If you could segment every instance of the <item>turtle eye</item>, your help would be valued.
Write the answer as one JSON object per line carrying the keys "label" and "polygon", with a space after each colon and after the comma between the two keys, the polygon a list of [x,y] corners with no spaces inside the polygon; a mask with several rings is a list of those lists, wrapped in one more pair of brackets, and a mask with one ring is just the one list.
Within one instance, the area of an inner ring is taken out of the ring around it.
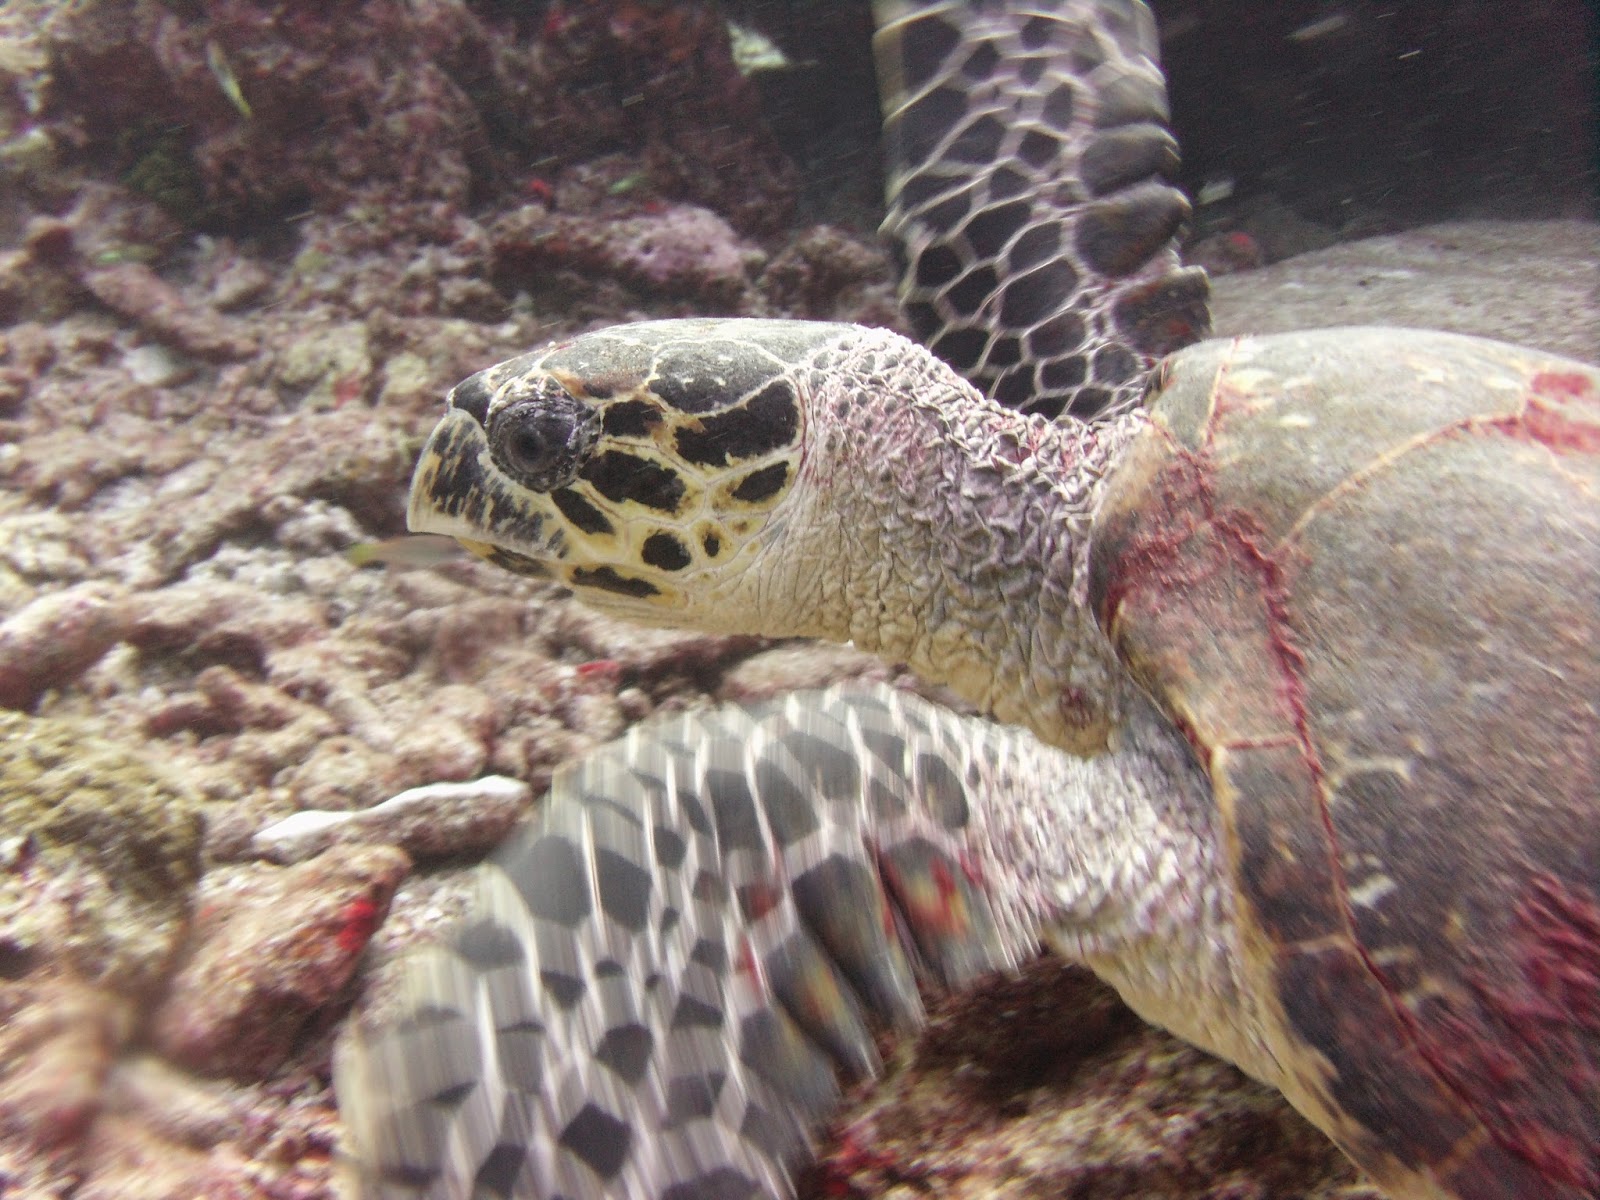
{"label": "turtle eye", "polygon": [[571,482],[590,453],[600,431],[600,420],[594,409],[570,395],[547,378],[528,390],[532,393],[509,400],[490,413],[487,430],[491,457],[499,468],[521,484],[537,491],[550,492]]}

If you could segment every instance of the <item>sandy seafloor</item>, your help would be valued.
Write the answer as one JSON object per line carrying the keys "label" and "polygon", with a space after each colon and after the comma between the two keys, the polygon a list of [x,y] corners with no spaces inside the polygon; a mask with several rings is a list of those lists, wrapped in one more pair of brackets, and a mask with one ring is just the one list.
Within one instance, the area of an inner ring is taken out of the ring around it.
{"label": "sandy seafloor", "polygon": [[[0,691],[7,709],[0,766],[0,915],[0,1196],[27,1197],[321,1196],[331,1194],[338,1129],[326,1084],[331,1044],[352,1002],[382,1011],[384,963],[458,912],[465,871],[526,804],[516,792],[373,827],[302,863],[252,836],[298,808],[356,810],[416,785],[499,772],[542,786],[552,768],[653,712],[855,675],[903,676],[842,650],[637,631],[588,612],[546,587],[465,559],[423,569],[356,569],[344,556],[351,543],[395,532],[413,453],[452,378],[528,347],[537,323],[331,319],[315,302],[218,304],[218,292],[251,264],[235,259],[194,275],[176,300],[218,328],[180,334],[145,301],[80,303],[0,332],[8,392],[0,454]],[[1049,963],[942,1006],[926,1036],[891,1053],[891,1081],[858,1091],[823,1152],[811,1195],[1286,1197],[1375,1197],[1331,1148],[1268,1090],[1137,1021],[1103,988],[1061,964]],[[1594,361],[1600,357],[1600,226],[1557,222],[1447,224],[1336,246],[1216,282],[1216,329],[1225,334],[1351,323],[1397,323],[1505,337]],[[215,372],[192,365],[218,336],[262,347]],[[266,400],[288,375],[311,401],[286,412]],[[853,303],[869,314],[887,303],[870,280]]]}

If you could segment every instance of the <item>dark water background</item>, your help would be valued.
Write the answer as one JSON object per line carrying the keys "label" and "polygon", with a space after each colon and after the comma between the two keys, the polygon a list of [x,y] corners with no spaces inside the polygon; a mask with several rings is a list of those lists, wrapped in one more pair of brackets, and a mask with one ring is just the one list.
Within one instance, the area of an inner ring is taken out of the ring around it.
{"label": "dark water background", "polygon": [[[1449,218],[1582,216],[1594,212],[1596,171],[1596,13],[1586,0],[1154,0],[1187,191],[1196,196],[1207,183],[1232,180],[1233,197],[1201,209],[1201,227],[1237,219],[1239,209],[1276,201],[1318,225],[1359,235]],[[871,25],[869,6],[794,0],[730,0],[727,10],[773,37],[795,61],[816,61],[816,68],[762,77],[770,119],[807,174],[810,202],[825,211],[841,196],[875,198],[877,117],[868,43]]]}

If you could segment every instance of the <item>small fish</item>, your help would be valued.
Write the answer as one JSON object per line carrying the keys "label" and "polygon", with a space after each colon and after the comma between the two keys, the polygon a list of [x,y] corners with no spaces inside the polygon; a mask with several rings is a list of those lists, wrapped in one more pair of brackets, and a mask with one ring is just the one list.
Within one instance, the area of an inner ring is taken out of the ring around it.
{"label": "small fish", "polygon": [[243,93],[237,78],[230,65],[227,61],[220,46],[214,41],[207,41],[206,46],[206,62],[224,94],[246,120],[252,119],[253,112]]}
{"label": "small fish", "polygon": [[787,70],[799,65],[790,60],[772,40],[757,30],[728,19],[726,23],[735,67],[741,75],[748,77],[761,72]]}
{"label": "small fish", "polygon": [[1297,42],[1306,42],[1338,32],[1348,24],[1350,19],[1347,13],[1335,12],[1319,20],[1313,21],[1294,30],[1287,35],[1290,40]]}
{"label": "small fish", "polygon": [[637,171],[622,177],[608,185],[606,190],[608,195],[615,196],[624,195],[634,190],[647,180],[647,174],[643,171]]}
{"label": "small fish", "polygon": [[402,568],[429,568],[460,560],[466,556],[467,549],[455,539],[446,536],[430,534],[406,534],[375,541],[357,543],[345,551],[346,560],[358,567],[381,565]]}
{"label": "small fish", "polygon": [[1211,204],[1220,202],[1229,198],[1235,193],[1235,181],[1230,177],[1224,176],[1206,180],[1199,190],[1196,200],[1198,205],[1202,207]]}

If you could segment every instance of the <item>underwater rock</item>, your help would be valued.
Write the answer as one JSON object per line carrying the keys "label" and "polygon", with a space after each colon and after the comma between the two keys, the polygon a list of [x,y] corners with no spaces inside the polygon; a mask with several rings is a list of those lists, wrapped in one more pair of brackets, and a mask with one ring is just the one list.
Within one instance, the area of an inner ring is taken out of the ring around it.
{"label": "underwater rock", "polygon": [[[762,118],[758,93],[735,63],[727,21],[720,5],[693,0],[674,4],[553,4],[537,28],[524,96],[528,140],[562,168],[625,147],[639,162],[642,191],[655,200],[678,200],[713,210],[743,233],[772,233],[782,228],[792,214],[797,181],[796,167],[777,145]],[[541,173],[527,182],[535,194],[548,182]]]}
{"label": "underwater rock", "polygon": [[1495,338],[1592,362],[1600,360],[1600,226],[1587,220],[1447,222],[1342,244],[1218,280],[1213,290],[1217,335],[1268,333],[1336,325],[1384,324],[1432,328]]}
{"label": "underwater rock", "polygon": [[757,285],[763,297],[777,311],[813,319],[848,320],[897,328],[901,327],[893,295],[893,284],[880,248],[831,225],[817,225],[801,233],[765,266]]}
{"label": "underwater rock", "polygon": [[187,929],[191,891],[200,876],[198,798],[175,776],[157,769],[145,755],[87,732],[78,723],[0,712],[0,831],[5,853],[0,869],[0,948],[8,964],[4,979],[20,979],[36,968],[57,962],[76,977],[137,999],[158,984]]}
{"label": "underwater rock", "polygon": [[279,347],[274,372],[274,385],[293,398],[297,406],[323,409],[364,399],[371,385],[373,367],[365,323],[352,321],[314,328]]}
{"label": "underwater rock", "polygon": [[649,297],[689,301],[698,306],[723,307],[741,304],[749,287],[748,272],[764,258],[759,250],[741,241],[732,227],[715,213],[691,205],[667,205],[650,214],[600,219],[551,212],[539,205],[525,205],[502,216],[491,225],[496,282],[505,290],[540,289],[543,276],[555,271],[572,271],[583,277],[602,276],[627,284]]}
{"label": "underwater rock", "polygon": [[200,873],[198,799],[139,754],[94,736],[75,723],[0,712],[0,1183],[46,1188],[51,1180],[74,1175],[81,1136],[98,1114],[106,1072],[137,1027],[139,1011],[164,979],[188,927],[191,893]]}
{"label": "underwater rock", "polygon": [[90,1130],[79,1164],[82,1181],[71,1194],[73,1200],[332,1200],[337,1193],[333,1187],[337,1128],[328,1107],[221,1080],[199,1079],[147,1054],[122,1061],[109,1073],[101,1115]]}
{"label": "underwater rock", "polygon": [[193,304],[146,266],[133,262],[89,269],[83,276],[85,286],[101,303],[131,321],[156,340],[192,356],[209,361],[227,361],[245,358],[256,352],[256,340],[226,316]]}
{"label": "underwater rock", "polygon": [[1260,244],[1251,234],[1243,230],[1214,233],[1185,246],[1183,257],[1186,263],[1203,267],[1213,279],[1223,275],[1260,268],[1266,261],[1265,253]]}
{"label": "underwater rock", "polygon": [[332,1018],[324,1009],[347,986],[370,936],[384,918],[396,887],[410,869],[410,858],[393,846],[337,846],[300,866],[223,868],[209,872],[199,894],[194,934],[186,960],[180,965],[151,1021],[149,1036],[154,1047],[171,1061],[199,1072],[248,1080],[265,1078],[281,1065],[314,1017]]}
{"label": "underwater rock", "polygon": [[73,978],[70,973],[34,972],[24,979],[0,983],[0,1180],[21,1195],[47,1197],[67,1194],[68,1183],[79,1178],[82,1140],[101,1112],[106,1082],[118,1052],[136,1026],[135,1004],[127,997]]}
{"label": "underwater rock", "polygon": [[761,700],[790,691],[818,688],[846,680],[909,682],[910,676],[851,646],[797,642],[779,645],[752,655],[725,672],[717,692],[718,700],[746,702]]}
{"label": "underwater rock", "polygon": [[127,617],[123,589],[100,582],[88,582],[42,595],[0,623],[0,708],[29,709],[47,689],[68,685],[124,637]]}
{"label": "underwater rock", "polygon": [[286,15],[251,0],[197,6],[103,4],[65,6],[49,21],[49,78],[42,117],[74,127],[75,141],[190,228],[268,220],[310,206],[337,208],[361,190],[385,189],[398,198],[464,200],[473,176],[491,170],[474,131],[482,126],[472,103],[433,56],[484,35],[464,3],[430,4],[426,38],[414,6],[388,0],[363,6],[359,22],[337,9],[305,5]]}

